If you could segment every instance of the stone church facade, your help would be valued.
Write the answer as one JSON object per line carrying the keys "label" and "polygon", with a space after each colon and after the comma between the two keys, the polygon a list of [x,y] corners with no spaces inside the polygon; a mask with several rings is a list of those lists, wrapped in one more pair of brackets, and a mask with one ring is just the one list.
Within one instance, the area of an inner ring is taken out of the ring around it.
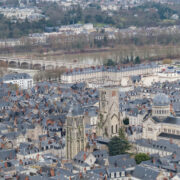
{"label": "stone church facade", "polygon": [[110,138],[113,136],[118,135],[119,128],[122,126],[122,122],[120,118],[119,105],[119,89],[117,88],[102,88],[100,89],[99,90],[100,95],[99,106],[99,114],[97,126],[97,133],[98,135],[103,137]]}
{"label": "stone church facade", "polygon": [[70,112],[68,113],[66,125],[66,158],[69,159],[73,159],[75,155],[77,155],[80,151],[84,151],[85,149],[86,144],[85,127],[84,119],[83,110],[77,106],[73,107],[75,108],[70,109]]}

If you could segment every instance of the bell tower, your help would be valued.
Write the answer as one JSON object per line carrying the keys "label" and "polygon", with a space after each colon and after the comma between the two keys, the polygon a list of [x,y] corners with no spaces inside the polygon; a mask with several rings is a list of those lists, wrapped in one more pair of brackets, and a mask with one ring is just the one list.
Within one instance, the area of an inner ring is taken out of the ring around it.
{"label": "bell tower", "polygon": [[99,101],[99,113],[97,129],[98,129],[98,135],[105,137],[110,138],[113,136],[118,134],[119,129],[122,125],[122,123],[120,119],[119,106],[119,89],[117,88],[111,88],[107,87],[109,88],[103,88],[99,89],[100,98]]}
{"label": "bell tower", "polygon": [[85,128],[83,111],[81,107],[77,105],[71,107],[67,116],[66,127],[66,158],[69,159],[73,159],[75,155],[77,155],[80,151],[84,151],[85,149],[86,143]]}

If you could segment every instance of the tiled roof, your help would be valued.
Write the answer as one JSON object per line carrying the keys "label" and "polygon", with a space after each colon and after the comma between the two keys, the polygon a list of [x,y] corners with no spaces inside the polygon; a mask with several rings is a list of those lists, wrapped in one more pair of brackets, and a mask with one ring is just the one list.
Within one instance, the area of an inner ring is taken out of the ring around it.
{"label": "tiled roof", "polygon": [[3,81],[17,80],[24,79],[31,79],[31,76],[29,74],[23,73],[16,73],[12,74],[8,74],[3,77]]}

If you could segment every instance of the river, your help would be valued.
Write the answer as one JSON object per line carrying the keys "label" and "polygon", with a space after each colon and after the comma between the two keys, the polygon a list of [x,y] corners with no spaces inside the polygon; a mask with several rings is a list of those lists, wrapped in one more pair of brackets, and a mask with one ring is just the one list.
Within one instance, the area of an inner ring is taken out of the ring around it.
{"label": "river", "polygon": [[[74,62],[76,61],[83,64],[96,65],[103,64],[105,60],[109,59],[113,59],[115,61],[120,62],[125,58],[129,57],[129,58],[133,55],[134,57],[138,56],[142,59],[148,60],[153,58],[158,60],[159,58],[174,57],[180,57],[180,46],[166,46],[152,45],[150,46],[137,47],[135,46],[121,47],[107,51],[102,52],[88,52],[84,53],[66,54],[61,54],[57,52],[49,54],[34,54],[30,53],[18,54],[9,54],[8,56],[10,57],[35,59],[48,60],[52,60],[52,63],[56,61],[70,62]],[[7,55],[3,55],[6,56],[7,58]]]}

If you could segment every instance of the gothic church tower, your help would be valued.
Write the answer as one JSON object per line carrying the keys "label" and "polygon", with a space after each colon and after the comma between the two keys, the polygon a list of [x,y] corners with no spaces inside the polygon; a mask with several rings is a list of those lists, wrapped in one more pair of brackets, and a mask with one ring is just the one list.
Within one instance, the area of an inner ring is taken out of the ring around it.
{"label": "gothic church tower", "polygon": [[81,105],[75,105],[71,107],[67,116],[66,127],[66,158],[69,159],[73,159],[75,155],[81,151],[84,151],[85,149],[86,144],[85,127],[84,119],[83,110],[80,106]]}
{"label": "gothic church tower", "polygon": [[120,119],[119,106],[119,89],[117,88],[103,88],[99,89],[100,98],[99,101],[99,115],[97,129],[97,135],[105,137],[110,138],[115,135],[118,135],[119,128],[122,126],[122,123]]}

